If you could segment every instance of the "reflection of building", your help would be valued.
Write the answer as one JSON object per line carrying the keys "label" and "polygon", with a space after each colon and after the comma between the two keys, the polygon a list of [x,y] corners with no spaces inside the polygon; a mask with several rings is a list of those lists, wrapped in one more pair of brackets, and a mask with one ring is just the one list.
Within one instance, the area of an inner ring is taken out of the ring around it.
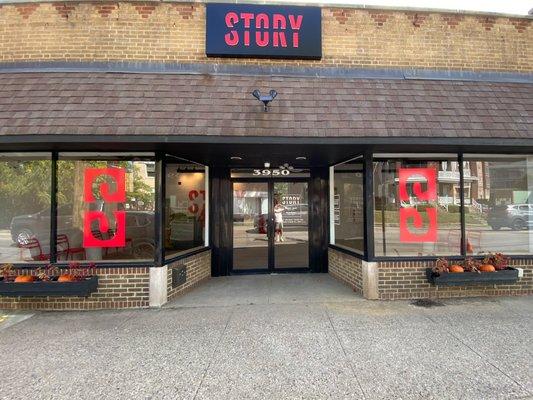
{"label": "reflection of building", "polygon": [[[460,175],[458,162],[453,161],[451,162],[441,162],[438,171],[438,183],[439,205],[446,206],[450,204],[459,205],[460,203]],[[471,204],[471,189],[472,185],[477,179],[477,177],[472,175],[467,161],[465,162],[464,169],[464,176],[465,186],[464,188],[465,204]]]}

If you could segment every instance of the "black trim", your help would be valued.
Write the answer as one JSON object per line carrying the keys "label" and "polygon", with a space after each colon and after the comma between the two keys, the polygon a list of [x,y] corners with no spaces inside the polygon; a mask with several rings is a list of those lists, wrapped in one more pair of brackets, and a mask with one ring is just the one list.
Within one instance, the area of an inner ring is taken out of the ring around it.
{"label": "black trim", "polygon": [[[319,272],[321,265],[318,265],[323,257],[317,257],[312,250],[313,246],[312,242],[314,236],[320,236],[312,228],[312,209],[311,205],[312,189],[312,178],[294,177],[263,177],[253,178],[249,177],[243,178],[229,178],[231,199],[230,202],[230,212],[228,224],[231,225],[231,236],[229,240],[231,254],[229,258],[231,262],[228,267],[228,275],[236,273],[242,274],[251,273],[272,273],[302,270],[315,272]],[[268,239],[267,261],[264,268],[245,269],[239,270],[233,269],[233,255],[234,251],[233,242],[233,185],[240,182],[247,183],[267,183],[268,199],[267,235]],[[307,183],[308,199],[308,257],[309,267],[292,267],[277,268],[275,264],[275,254],[274,213],[273,209],[274,205],[274,183],[285,183],[283,182],[296,183],[300,182]],[[327,267],[327,262],[322,263],[323,267]],[[325,258],[327,259],[327,252]]]}
{"label": "black trim", "polygon": [[164,245],[165,241],[164,237],[165,231],[164,227],[165,223],[165,203],[166,199],[165,190],[165,172],[166,174],[164,154],[157,151],[155,159],[155,189],[154,232],[155,236],[154,245],[154,262],[155,266],[162,266],[165,259],[165,247]]}
{"label": "black trim", "polygon": [[358,253],[354,250],[349,249],[344,247],[333,244],[329,244],[328,247],[329,248],[354,257],[366,261],[364,256],[362,253]]}
{"label": "black trim", "polygon": [[166,265],[176,262],[204,252],[212,250],[210,246],[206,246],[199,248],[190,250],[176,256],[172,257],[168,259],[165,259],[163,264]]}
{"label": "black trim", "polygon": [[0,295],[5,296],[19,297],[34,296],[48,297],[49,296],[72,296],[87,297],[92,293],[96,291],[98,286],[98,276],[92,276],[80,281],[70,282],[65,282],[61,283],[56,281],[39,281],[25,284],[10,282],[4,282],[0,279]]}
{"label": "black trim", "polygon": [[363,237],[364,243],[364,260],[372,260],[375,254],[374,243],[374,196],[373,173],[373,157],[372,153],[367,152],[364,154],[363,165],[363,174],[364,180],[363,184],[364,208],[364,219],[363,217],[364,229]]}
{"label": "black trim", "polygon": [[375,257],[371,260],[367,260],[370,262],[391,262],[414,261],[435,261],[440,258],[444,258],[452,260],[461,260],[465,258],[460,255],[440,255],[438,256],[400,256],[390,257],[386,256],[386,257],[381,256]]}
{"label": "black trim", "polygon": [[[400,152],[422,153],[427,151],[426,146],[444,146],[438,152],[459,152],[445,149],[457,148],[459,146],[473,146],[467,153],[483,153],[492,149],[497,150],[501,154],[518,154],[528,152],[522,146],[533,147],[533,138],[495,137],[482,137],[478,138],[466,137],[405,136],[385,137],[366,136],[362,137],[314,137],[304,136],[300,137],[270,136],[250,136],[194,135],[113,135],[47,134],[31,134],[29,135],[0,135],[0,143],[17,145],[17,149],[1,150],[5,152],[18,152],[24,150],[23,146],[31,144],[42,145],[40,149],[33,151],[45,151],[67,149],[67,151],[96,151],[102,148],[102,143],[127,144],[131,151],[153,152],[157,145],[178,144],[259,144],[336,145],[369,145],[373,151],[394,152]],[[75,150],[68,148],[72,144],[82,145]],[[98,145],[93,149],[88,150],[85,146],[91,144]],[[403,145],[409,146],[400,150],[394,146]]]}
{"label": "black trim", "polygon": [[230,169],[226,167],[209,169],[209,187],[210,205],[209,209],[210,217],[209,242],[212,249],[212,254],[211,275],[215,277],[229,275],[229,269],[232,264],[232,239],[233,235],[232,212],[231,206],[232,202],[232,190],[230,176]]}
{"label": "black trim", "polygon": [[51,165],[51,202],[50,219],[50,240],[49,244],[50,258],[50,263],[54,263],[57,262],[57,204],[58,184],[57,165],[58,155],[57,151],[52,152]]}
{"label": "black trim", "polygon": [[466,224],[465,207],[465,197],[464,186],[465,182],[464,177],[464,166],[463,155],[461,152],[458,156],[459,171],[460,177],[459,181],[460,203],[460,228],[461,232],[460,245],[460,251],[461,255],[466,256],[467,252]]}
{"label": "black trim", "polygon": [[[150,267],[154,267],[154,263],[152,260],[144,262],[140,262],[118,261],[113,263],[109,262],[100,262],[97,260],[75,260],[73,261],[78,262],[82,265],[87,265],[91,263],[94,263],[97,269],[100,268],[129,268]],[[36,269],[45,266],[49,263],[40,263],[36,262],[34,263],[28,263],[24,264],[18,263],[11,263],[15,268],[20,269]],[[62,261],[51,264],[54,266],[64,269],[68,269],[68,262]]]}
{"label": "black trim", "polygon": [[329,167],[314,167],[310,169],[311,175],[308,186],[308,193],[309,247],[309,266],[312,272],[328,272],[328,260],[327,251],[329,240],[329,232],[330,228],[329,223]]}
{"label": "black trim", "polygon": [[0,63],[0,73],[78,73],[82,72],[103,73],[140,73],[163,74],[179,74],[240,75],[255,75],[301,77],[341,78],[348,79],[438,80],[455,81],[501,82],[524,83],[528,84],[533,83],[533,74],[525,73],[490,71],[435,70],[417,68],[403,69],[393,68],[389,69],[381,68],[348,68],[326,67],[254,66],[238,64],[205,63],[141,62],[115,61],[103,62],[31,61],[29,62],[8,62]]}

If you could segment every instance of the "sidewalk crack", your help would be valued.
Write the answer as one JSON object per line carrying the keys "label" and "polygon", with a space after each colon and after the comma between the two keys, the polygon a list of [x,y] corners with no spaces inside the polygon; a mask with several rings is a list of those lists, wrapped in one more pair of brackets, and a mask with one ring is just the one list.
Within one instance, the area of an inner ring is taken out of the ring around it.
{"label": "sidewalk crack", "polygon": [[233,308],[219,337],[216,343],[213,347],[209,361],[202,375],[202,377],[194,393],[193,400],[197,398],[199,390],[203,384],[206,377],[207,373],[213,362],[216,353],[218,348],[224,337],[235,310]]}
{"label": "sidewalk crack", "polygon": [[360,381],[351,361],[349,359],[346,351],[339,336],[337,331],[334,326],[327,308],[326,307],[325,311],[332,329],[338,342],[343,353],[345,358],[345,360],[348,364],[357,383],[361,391],[364,400],[367,398]]}

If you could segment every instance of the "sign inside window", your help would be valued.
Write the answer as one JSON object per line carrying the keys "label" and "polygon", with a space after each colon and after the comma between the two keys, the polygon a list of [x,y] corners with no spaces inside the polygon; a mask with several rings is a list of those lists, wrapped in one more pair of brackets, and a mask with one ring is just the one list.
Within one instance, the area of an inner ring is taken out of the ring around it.
{"label": "sign inside window", "polygon": [[321,11],[319,7],[282,6],[276,5],[228,4],[208,4],[206,19],[206,55],[211,56],[286,58],[313,59],[321,59]]}
{"label": "sign inside window", "polygon": [[[399,210],[399,214],[400,242],[413,243],[425,242],[434,244],[437,240],[437,208],[429,206],[429,202],[437,201],[437,173],[435,168],[398,168],[399,188],[399,198],[401,206]],[[412,232],[410,226],[419,229],[425,228],[425,232]],[[418,209],[423,207],[423,211]],[[425,189],[422,188],[424,183]]]}

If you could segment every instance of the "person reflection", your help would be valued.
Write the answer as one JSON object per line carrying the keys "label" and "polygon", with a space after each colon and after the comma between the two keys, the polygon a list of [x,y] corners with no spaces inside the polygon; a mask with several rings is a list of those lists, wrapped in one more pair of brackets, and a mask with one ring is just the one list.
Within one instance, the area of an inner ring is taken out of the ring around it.
{"label": "person reflection", "polygon": [[287,209],[278,201],[280,200],[276,199],[274,201],[274,211],[275,233],[275,241],[278,242],[282,242],[284,241],[283,232],[283,217],[282,213]]}

